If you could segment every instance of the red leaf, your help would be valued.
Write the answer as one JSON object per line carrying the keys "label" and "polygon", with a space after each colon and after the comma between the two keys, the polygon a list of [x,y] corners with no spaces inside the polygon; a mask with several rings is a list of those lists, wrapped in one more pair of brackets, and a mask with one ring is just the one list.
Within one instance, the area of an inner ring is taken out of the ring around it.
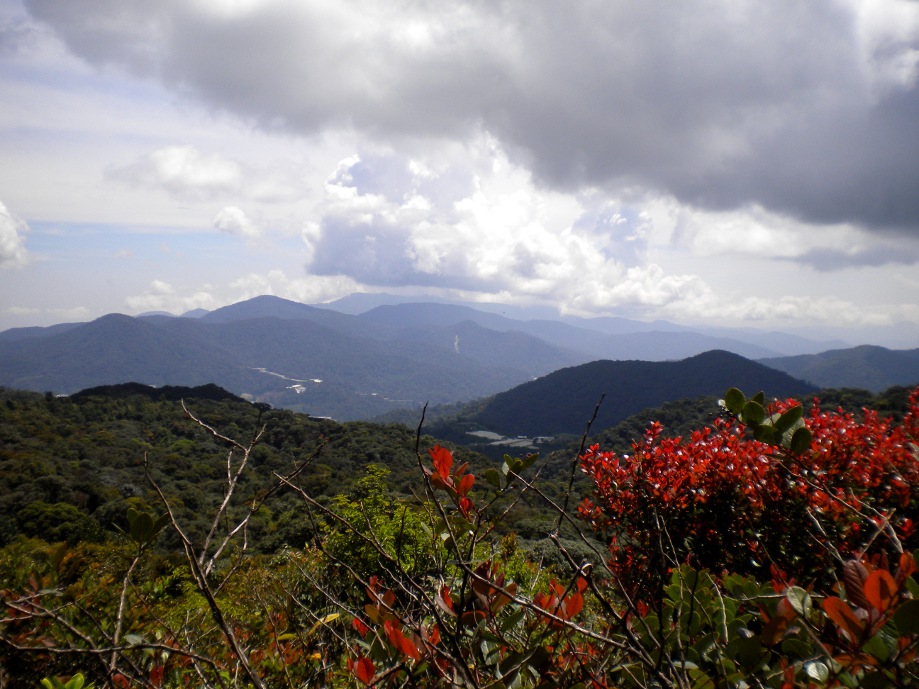
{"label": "red leaf", "polygon": [[421,656],[419,651],[413,642],[408,638],[400,633],[400,643],[399,647],[404,655],[416,661],[419,661]]}
{"label": "red leaf", "polygon": [[897,585],[893,578],[887,571],[878,569],[870,574],[864,584],[864,592],[868,601],[874,609],[881,613],[886,612],[894,601],[897,596]]}
{"label": "red leaf", "polygon": [[583,609],[584,605],[583,596],[579,593],[575,593],[567,599],[565,605],[565,611],[566,613],[565,618],[569,620],[578,614]]}
{"label": "red leaf", "polygon": [[828,597],[823,602],[823,607],[826,613],[839,628],[848,635],[853,642],[859,640],[864,633],[865,628],[863,624],[855,615],[846,602],[837,597]]}
{"label": "red leaf", "polygon": [[909,553],[904,553],[900,556],[897,574],[897,581],[901,583],[914,574],[917,570],[917,568],[914,557]]}
{"label": "red leaf", "polygon": [[450,477],[450,472],[453,462],[453,458],[452,454],[449,450],[438,445],[433,448],[429,449],[429,453],[432,459],[437,476],[446,484],[452,485],[452,481]]}
{"label": "red leaf", "polygon": [[355,617],[352,622],[352,626],[355,631],[363,637],[367,637],[366,636],[370,628],[359,619],[360,618]]}
{"label": "red leaf", "polygon": [[439,607],[440,607],[450,614],[455,616],[455,612],[453,603],[449,588],[445,584],[441,590],[441,594],[436,600]]}
{"label": "red leaf", "polygon": [[466,496],[472,487],[475,479],[474,475],[468,474],[463,476],[461,480],[457,489],[458,494],[462,496]]}
{"label": "red leaf", "polygon": [[414,643],[404,635],[397,623],[387,620],[384,624],[384,629],[389,643],[405,655],[415,660],[420,660],[420,654]]}
{"label": "red leaf", "polygon": [[473,610],[462,614],[461,621],[465,624],[471,626],[477,625],[480,621],[486,617],[486,613],[481,610]]}
{"label": "red leaf", "polygon": [[348,668],[357,679],[365,685],[370,685],[375,673],[375,667],[372,661],[368,658],[361,656],[355,661],[348,659]]}
{"label": "red leaf", "polygon": [[435,624],[430,630],[423,629],[423,635],[427,641],[433,645],[439,644],[441,638],[438,625]]}
{"label": "red leaf", "polygon": [[149,677],[151,684],[158,687],[162,686],[164,675],[164,666],[160,665],[155,665],[151,668]]}
{"label": "red leaf", "polygon": [[383,605],[391,611],[395,602],[395,593],[391,590],[387,590],[383,593],[382,602]]}
{"label": "red leaf", "polygon": [[760,635],[763,644],[767,646],[771,646],[776,643],[783,635],[788,626],[788,619],[779,614],[768,621],[766,625],[764,626]]}
{"label": "red leaf", "polygon": [[846,595],[849,601],[861,608],[867,609],[870,604],[863,591],[866,580],[868,579],[869,573],[864,564],[856,560],[850,560],[844,563],[843,572],[843,581],[845,585]]}

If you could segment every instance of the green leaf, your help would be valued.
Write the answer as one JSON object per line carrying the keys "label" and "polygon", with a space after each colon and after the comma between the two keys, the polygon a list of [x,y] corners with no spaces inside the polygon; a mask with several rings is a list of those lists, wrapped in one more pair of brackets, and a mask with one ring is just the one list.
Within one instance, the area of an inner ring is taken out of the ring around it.
{"label": "green leaf", "polygon": [[158,534],[169,522],[169,514],[162,514],[154,523],[154,535]]}
{"label": "green leaf", "polygon": [[756,401],[748,401],[743,407],[741,414],[741,416],[743,423],[749,426],[754,426],[763,423],[766,417],[765,409],[762,404]]}
{"label": "green leaf", "polygon": [[752,401],[756,402],[765,408],[766,401],[765,403],[765,395],[763,391],[759,391],[753,396]]}
{"label": "green leaf", "polygon": [[801,427],[796,430],[793,435],[789,444],[789,450],[794,454],[799,455],[803,454],[809,450],[813,441],[813,436],[810,430],[805,427]]}
{"label": "green leaf", "polygon": [[673,664],[678,668],[686,670],[698,670],[699,668],[697,664],[691,661],[684,659],[682,660],[678,659],[674,659]]}
{"label": "green leaf", "polygon": [[781,650],[783,654],[791,658],[803,659],[810,658],[813,654],[814,649],[813,645],[799,638],[790,637],[784,640],[781,645]]}
{"label": "green leaf", "polygon": [[868,653],[875,658],[883,663],[890,657],[891,651],[881,634],[877,634],[862,645],[862,650]]}
{"label": "green leaf", "polygon": [[756,425],[754,428],[754,438],[758,441],[772,445],[778,445],[781,437],[774,427],[767,425]]}
{"label": "green leaf", "polygon": [[752,668],[759,662],[763,655],[764,650],[760,639],[756,636],[752,636],[747,638],[741,637],[734,639],[729,645],[730,652],[734,655],[735,659],[745,668]]}
{"label": "green leaf", "polygon": [[919,599],[910,599],[899,605],[893,617],[894,622],[900,635],[908,635],[919,634]]}
{"label": "green leaf", "polygon": [[687,673],[689,678],[692,682],[691,689],[715,689],[716,685],[713,679],[700,669],[693,669]]}
{"label": "green leaf", "polygon": [[739,415],[741,412],[746,402],[746,399],[743,393],[737,388],[731,388],[725,393],[724,400],[725,408],[734,415]]}
{"label": "green leaf", "polygon": [[526,611],[525,609],[521,609],[512,613],[502,620],[501,621],[500,625],[502,632],[506,634],[519,624],[525,615]]}
{"label": "green leaf", "polygon": [[894,686],[890,679],[883,670],[878,670],[866,673],[861,679],[858,685],[860,689],[885,689],[888,687]]}
{"label": "green leaf", "polygon": [[812,600],[808,593],[802,588],[798,586],[790,586],[786,592],[786,597],[794,610],[801,616],[806,618],[810,615],[812,608]]}
{"label": "green leaf", "polygon": [[803,408],[801,405],[792,407],[780,416],[774,423],[776,430],[783,434],[797,424],[803,417]]}
{"label": "green leaf", "polygon": [[153,534],[154,523],[151,515],[146,512],[140,512],[130,524],[130,538],[139,544],[143,544],[149,541]]}
{"label": "green leaf", "polygon": [[497,488],[501,489],[501,473],[497,470],[493,468],[489,468],[482,474],[488,483]]}
{"label": "green leaf", "polygon": [[811,678],[821,683],[826,683],[829,677],[829,669],[826,664],[821,661],[814,660],[804,664],[805,673]]}

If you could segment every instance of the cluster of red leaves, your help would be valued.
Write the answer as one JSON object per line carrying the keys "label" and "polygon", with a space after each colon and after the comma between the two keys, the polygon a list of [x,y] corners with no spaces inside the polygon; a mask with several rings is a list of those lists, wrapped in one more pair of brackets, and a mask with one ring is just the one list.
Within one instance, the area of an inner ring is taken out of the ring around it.
{"label": "cluster of red leaves", "polygon": [[[633,453],[621,456],[592,447],[581,458],[581,467],[595,483],[594,496],[580,504],[580,515],[611,540],[611,565],[623,581],[639,588],[664,572],[663,551],[703,568],[762,575],[770,562],[810,580],[829,570],[826,548],[815,548],[815,541],[834,548],[845,557],[853,557],[889,523],[906,546],[916,537],[913,522],[919,519],[919,459],[915,448],[919,435],[919,389],[911,398],[911,410],[901,424],[866,410],[862,422],[841,411],[821,411],[816,404],[804,422],[814,436],[810,450],[799,457],[751,438],[739,422],[720,419],[711,427],[693,433],[688,439],[663,437],[661,424],[653,423],[641,442],[633,443]],[[782,413],[796,402],[790,400],[771,405],[769,413]],[[875,528],[864,528],[864,515],[874,518]]]}
{"label": "cluster of red leaves", "polygon": [[[352,628],[366,641],[372,634],[388,644],[392,656],[402,661],[413,661],[417,663],[424,658],[434,659],[437,667],[441,658],[433,658],[435,649],[440,642],[440,631],[437,625],[419,625],[417,631],[410,628],[395,610],[396,596],[392,590],[384,588],[379,579],[374,576],[370,580],[366,590],[370,602],[365,605],[365,613],[372,626],[356,616],[352,622]],[[364,685],[372,684],[376,675],[376,667],[372,659],[359,650],[355,650],[353,658],[348,658],[348,671]]]}
{"label": "cluster of red leaves", "polygon": [[840,641],[850,648],[856,648],[879,632],[890,620],[899,603],[908,596],[905,587],[906,580],[916,572],[916,564],[912,555],[902,554],[899,560],[899,567],[893,576],[886,567],[878,567],[867,561],[850,560],[845,564],[843,580],[847,601],[837,596],[830,596],[823,600],[823,608],[840,632]]}
{"label": "cluster of red leaves", "polygon": [[468,463],[464,463],[453,470],[454,461],[452,453],[446,448],[437,445],[429,450],[433,465],[433,470],[424,466],[424,471],[434,488],[446,490],[450,495],[462,515],[467,519],[474,508],[474,505],[468,494],[472,487],[475,479],[473,474],[467,473]]}
{"label": "cluster of red leaves", "polygon": [[584,605],[583,594],[587,587],[587,582],[583,577],[579,577],[574,584],[574,590],[570,593],[554,579],[550,583],[550,590],[546,593],[537,593],[533,600],[534,604],[551,614],[555,619],[547,617],[546,620],[552,628],[559,629],[565,627],[561,621],[569,621],[583,609]]}
{"label": "cluster of red leaves", "polygon": [[[844,686],[838,675],[848,673],[849,679],[863,679],[866,686],[913,686],[906,668],[914,667],[919,655],[919,602],[908,591],[908,581],[917,571],[916,561],[911,554],[899,554],[896,570],[892,571],[886,556],[847,560],[844,565],[839,590],[844,596],[828,596],[821,601],[824,616],[822,625],[808,614],[809,601],[803,589],[798,589],[792,601],[790,588],[770,615],[761,609],[764,625],[760,636],[764,644],[775,649],[783,648],[785,639],[800,634],[802,623],[810,628],[811,635],[818,640],[824,656],[831,659],[835,678],[825,686]],[[782,657],[783,678],[782,689],[796,688],[794,666]]]}

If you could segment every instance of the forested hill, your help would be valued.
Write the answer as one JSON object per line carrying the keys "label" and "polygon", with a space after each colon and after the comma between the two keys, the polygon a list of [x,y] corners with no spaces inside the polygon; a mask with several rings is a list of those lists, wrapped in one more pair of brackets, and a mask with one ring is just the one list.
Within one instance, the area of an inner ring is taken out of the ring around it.
{"label": "forested hill", "polygon": [[154,401],[180,401],[186,399],[221,401],[227,400],[242,403],[247,401],[214,384],[208,384],[194,387],[178,386],[169,386],[155,387],[133,382],[114,385],[108,385],[88,388],[71,395],[70,400],[81,401],[91,398],[98,397],[113,399],[123,399],[135,396],[142,396]]}
{"label": "forested hill", "polygon": [[793,376],[810,382],[821,387],[844,387],[863,388],[877,393],[891,386],[919,384],[919,349],[901,350],[892,350],[882,347],[864,345],[847,349],[837,349],[815,354],[792,356],[759,360],[763,364],[786,372]]}
{"label": "forested hill", "polygon": [[594,425],[597,430],[609,427],[646,408],[659,406],[668,401],[709,395],[720,396],[733,385],[751,391],[764,390],[767,395],[779,397],[813,394],[818,388],[783,373],[726,351],[710,351],[681,361],[669,362],[623,361],[599,361],[563,369],[496,395],[467,418],[485,428],[507,435],[528,435],[581,434],[601,395],[605,395]]}
{"label": "forested hill", "polygon": [[[226,483],[228,445],[215,439],[182,411],[181,397],[196,416],[223,434],[247,444],[258,425],[264,424],[267,432],[252,455],[251,464],[238,490],[252,497],[274,481],[274,472],[283,474],[318,450],[318,455],[299,478],[311,494],[327,497],[351,491],[371,462],[390,469],[389,485],[406,496],[418,486],[414,431],[398,424],[339,423],[282,410],[265,411],[216,387],[156,389],[145,386],[125,385],[85,391],[70,398],[0,388],[0,546],[20,534],[37,535],[47,540],[98,540],[115,527],[124,527],[128,507],[162,513],[162,508],[144,474],[145,457],[152,475],[172,500],[182,519],[197,529],[205,528],[201,518],[221,499]],[[282,494],[268,507],[260,509],[250,531],[250,540],[258,549],[270,551],[284,544],[303,546],[309,527],[301,501]],[[464,461],[482,461],[460,449]],[[434,445],[433,438],[422,438],[422,449]]]}

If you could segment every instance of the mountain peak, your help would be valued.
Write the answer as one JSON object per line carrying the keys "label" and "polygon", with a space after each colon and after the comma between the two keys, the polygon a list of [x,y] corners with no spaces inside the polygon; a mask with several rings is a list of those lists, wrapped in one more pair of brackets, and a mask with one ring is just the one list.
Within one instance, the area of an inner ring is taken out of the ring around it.
{"label": "mountain peak", "polygon": [[319,309],[302,303],[271,295],[262,295],[217,309],[201,316],[201,320],[206,322],[219,323],[270,317],[285,319],[295,319],[308,318]]}

